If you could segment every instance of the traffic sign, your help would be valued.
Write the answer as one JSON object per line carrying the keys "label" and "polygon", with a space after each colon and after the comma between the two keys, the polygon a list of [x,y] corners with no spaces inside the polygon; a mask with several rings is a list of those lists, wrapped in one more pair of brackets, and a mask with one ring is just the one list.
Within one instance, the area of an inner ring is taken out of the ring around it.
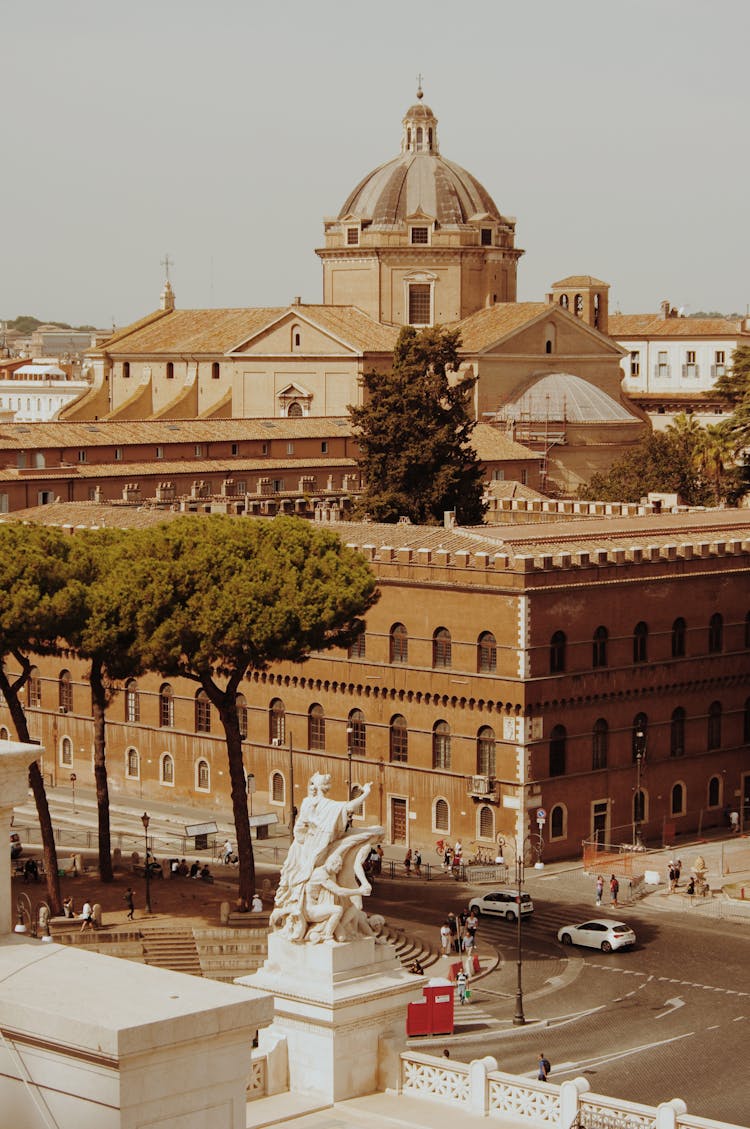
{"label": "traffic sign", "polygon": [[543,824],[546,820],[546,810],[542,808],[538,808],[536,814],[536,820],[539,825]]}

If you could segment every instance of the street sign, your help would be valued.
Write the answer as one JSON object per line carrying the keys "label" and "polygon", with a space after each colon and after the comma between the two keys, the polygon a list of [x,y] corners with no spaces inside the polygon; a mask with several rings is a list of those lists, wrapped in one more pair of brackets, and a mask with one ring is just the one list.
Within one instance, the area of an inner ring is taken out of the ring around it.
{"label": "street sign", "polygon": [[536,814],[536,820],[539,825],[545,824],[546,819],[546,810],[542,808],[538,808]]}
{"label": "street sign", "polygon": [[247,794],[250,795],[255,794],[256,790],[256,784],[255,777],[253,773],[247,773],[246,778],[246,782]]}
{"label": "street sign", "polygon": [[207,822],[207,823],[188,825],[185,826],[185,832],[186,836],[191,837],[214,834],[219,830],[215,822]]}

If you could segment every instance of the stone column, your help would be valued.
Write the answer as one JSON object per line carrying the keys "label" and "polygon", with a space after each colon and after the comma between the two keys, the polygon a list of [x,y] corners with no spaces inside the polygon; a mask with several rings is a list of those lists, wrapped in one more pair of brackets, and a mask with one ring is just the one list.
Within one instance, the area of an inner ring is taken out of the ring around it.
{"label": "stone column", "polygon": [[11,821],[14,806],[24,801],[28,792],[28,768],[45,750],[39,745],[30,745],[0,740],[0,844],[5,852],[4,860],[0,866],[0,937],[12,932],[14,924],[14,908],[12,904],[11,876],[8,862],[9,840]]}

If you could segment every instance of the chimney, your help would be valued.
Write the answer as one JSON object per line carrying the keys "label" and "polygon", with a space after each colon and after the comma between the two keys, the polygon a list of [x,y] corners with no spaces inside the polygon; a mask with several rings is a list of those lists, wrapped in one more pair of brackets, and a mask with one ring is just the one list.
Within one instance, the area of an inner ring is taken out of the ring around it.
{"label": "chimney", "polygon": [[660,308],[662,319],[667,320],[670,315],[670,304],[669,300],[663,300],[660,304]]}
{"label": "chimney", "polygon": [[294,296],[291,302],[292,307],[293,306],[298,306],[302,305],[301,296]]}

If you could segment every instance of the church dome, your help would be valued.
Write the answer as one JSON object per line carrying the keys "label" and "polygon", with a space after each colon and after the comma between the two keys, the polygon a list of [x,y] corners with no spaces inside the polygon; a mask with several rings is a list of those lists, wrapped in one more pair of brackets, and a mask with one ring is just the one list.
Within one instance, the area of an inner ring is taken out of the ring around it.
{"label": "church dome", "polygon": [[437,120],[430,107],[423,103],[421,86],[417,93],[417,102],[408,109],[404,117],[400,155],[370,172],[349,195],[339,213],[338,219],[354,218],[377,229],[402,228],[409,216],[422,215],[432,217],[441,226],[461,226],[481,216],[500,222],[503,218],[489,193],[471,173],[440,155],[437,137]]}
{"label": "church dome", "polygon": [[516,399],[503,405],[502,414],[505,419],[552,420],[557,421],[566,420],[572,423],[633,422],[633,414],[601,389],[578,376],[567,373],[552,373],[539,378]]}

